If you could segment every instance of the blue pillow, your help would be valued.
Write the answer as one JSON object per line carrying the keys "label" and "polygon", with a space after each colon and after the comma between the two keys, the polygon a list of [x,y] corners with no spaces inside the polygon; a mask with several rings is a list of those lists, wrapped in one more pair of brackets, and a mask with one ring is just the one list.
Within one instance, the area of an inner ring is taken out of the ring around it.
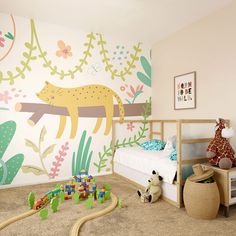
{"label": "blue pillow", "polygon": [[145,150],[163,150],[165,146],[165,142],[160,140],[154,139],[152,140],[150,140],[145,142],[141,144],[140,143],[140,147],[141,147]]}
{"label": "blue pillow", "polygon": [[171,154],[170,160],[175,161],[177,160],[177,152],[175,147],[174,150]]}

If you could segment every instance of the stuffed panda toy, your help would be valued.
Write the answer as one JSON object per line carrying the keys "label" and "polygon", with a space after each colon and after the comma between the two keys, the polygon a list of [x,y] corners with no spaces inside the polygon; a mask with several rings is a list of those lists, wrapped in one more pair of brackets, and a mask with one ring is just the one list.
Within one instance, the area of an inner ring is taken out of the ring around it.
{"label": "stuffed panda toy", "polygon": [[138,195],[141,199],[142,202],[148,202],[152,203],[157,201],[161,195],[162,192],[161,187],[161,182],[163,178],[155,171],[153,169],[152,174],[151,178],[148,181],[149,183],[147,187],[143,193],[141,190],[139,190],[137,191]]}

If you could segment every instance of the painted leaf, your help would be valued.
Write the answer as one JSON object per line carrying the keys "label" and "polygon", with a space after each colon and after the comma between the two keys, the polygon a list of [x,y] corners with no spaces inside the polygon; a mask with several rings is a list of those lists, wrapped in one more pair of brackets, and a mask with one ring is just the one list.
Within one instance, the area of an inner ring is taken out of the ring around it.
{"label": "painted leaf", "polygon": [[[13,180],[17,174],[19,170],[22,165],[24,159],[24,155],[22,154],[18,154],[14,156],[6,162],[5,162],[7,169],[7,177],[4,184],[11,184]],[[0,177],[3,173],[3,167],[1,167],[0,170]]]}
{"label": "painted leaf", "polygon": [[9,32],[3,36],[7,37],[9,39],[13,40],[14,38],[14,36]]}
{"label": "painted leaf", "polygon": [[133,98],[135,96],[129,92],[127,92],[127,95],[131,98]]}
{"label": "painted leaf", "polygon": [[76,174],[80,173],[79,172],[82,168],[81,169],[82,161],[82,154],[84,149],[84,145],[86,136],[86,131],[83,131],[80,141],[78,148],[76,160]]}
{"label": "painted leaf", "polygon": [[130,89],[133,94],[135,94],[136,91],[135,90],[133,86],[131,84]]}
{"label": "painted leaf", "polygon": [[150,87],[151,87],[151,79],[146,76],[146,75],[141,72],[137,72],[137,76],[140,81],[146,85]]}
{"label": "painted leaf", "polygon": [[143,56],[141,56],[140,59],[142,66],[147,76],[151,79],[151,66],[147,59]]}
{"label": "painted leaf", "polygon": [[72,161],[72,176],[76,175],[76,167],[75,164],[76,166],[75,156],[75,152],[73,152]]}
{"label": "painted leaf", "polygon": [[92,137],[89,137],[84,148],[83,156],[82,157],[82,161],[81,159],[82,163],[81,169],[85,169],[86,167],[86,162],[88,158],[90,145],[91,145]]}
{"label": "painted leaf", "polygon": [[52,144],[54,145],[51,145],[47,148],[46,149],[43,153],[42,156],[42,158],[46,158],[47,156],[53,152],[56,145],[57,144]]}
{"label": "painted leaf", "polygon": [[0,125],[0,159],[2,158],[5,152],[13,137],[15,133],[16,127],[16,123],[13,121],[8,121]]}
{"label": "painted leaf", "polygon": [[35,144],[31,141],[27,139],[24,140],[26,141],[25,144],[26,146],[31,147],[34,151],[38,153],[39,151],[39,149],[36,144]]}
{"label": "painted leaf", "polygon": [[45,127],[43,127],[40,134],[40,142],[43,142],[44,140],[44,138],[47,132]]}
{"label": "painted leaf", "polygon": [[22,166],[22,168],[21,168],[23,173],[30,173],[30,172],[38,176],[41,175],[47,174],[44,170],[36,166],[30,165],[24,165],[26,166]]}

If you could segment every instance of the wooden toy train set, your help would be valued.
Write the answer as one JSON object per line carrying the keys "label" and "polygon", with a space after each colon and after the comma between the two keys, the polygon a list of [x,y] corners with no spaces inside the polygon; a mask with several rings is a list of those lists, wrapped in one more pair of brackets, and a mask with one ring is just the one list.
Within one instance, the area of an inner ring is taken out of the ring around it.
{"label": "wooden toy train set", "polygon": [[106,184],[100,189],[98,189],[94,178],[90,175],[85,170],[81,170],[78,176],[74,176],[67,184],[63,185],[57,184],[55,188],[47,192],[41,197],[35,201],[35,196],[33,192],[28,193],[28,205],[30,210],[8,219],[0,223],[0,231],[7,226],[32,215],[38,212],[41,219],[43,220],[48,217],[48,210],[45,206],[50,202],[50,207],[53,213],[57,212],[58,205],[65,200],[72,199],[74,204],[78,204],[80,201],[84,201],[86,208],[92,208],[95,200],[102,204],[106,200],[111,199],[111,204],[99,211],[90,213],[90,214],[78,219],[73,225],[70,231],[69,236],[77,236],[82,225],[87,221],[99,217],[108,213],[115,209],[118,204],[118,208],[122,208],[122,199],[120,198],[118,199],[115,195],[110,192],[110,185]]}
{"label": "wooden toy train set", "polygon": [[87,171],[83,170],[81,170],[78,176],[73,176],[73,178],[66,184],[65,185],[61,185],[57,184],[56,188],[49,191],[32,204],[32,200],[30,200],[30,197],[28,198],[29,206],[35,210],[39,210],[43,208],[50,202],[55,198],[59,198],[61,203],[65,200],[71,199],[76,196],[77,198],[78,196],[78,201],[94,198],[92,199],[97,200],[101,203],[105,202],[103,201],[109,199],[110,199],[110,187],[108,184],[104,185],[101,189],[97,189],[97,185],[93,176],[89,175]]}

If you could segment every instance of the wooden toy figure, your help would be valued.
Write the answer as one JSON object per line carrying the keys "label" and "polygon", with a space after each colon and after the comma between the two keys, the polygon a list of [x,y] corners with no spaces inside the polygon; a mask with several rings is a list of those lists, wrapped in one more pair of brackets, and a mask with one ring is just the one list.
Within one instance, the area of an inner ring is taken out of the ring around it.
{"label": "wooden toy figure", "polygon": [[48,216],[48,209],[46,208],[44,208],[40,210],[39,215],[41,219],[42,220],[46,219]]}
{"label": "wooden toy figure", "polygon": [[28,205],[30,209],[33,209],[34,204],[35,200],[35,196],[33,192],[30,192],[28,196]]}
{"label": "wooden toy figure", "polygon": [[59,202],[57,197],[55,197],[51,200],[50,205],[50,207],[53,213],[57,212],[58,204]]}

